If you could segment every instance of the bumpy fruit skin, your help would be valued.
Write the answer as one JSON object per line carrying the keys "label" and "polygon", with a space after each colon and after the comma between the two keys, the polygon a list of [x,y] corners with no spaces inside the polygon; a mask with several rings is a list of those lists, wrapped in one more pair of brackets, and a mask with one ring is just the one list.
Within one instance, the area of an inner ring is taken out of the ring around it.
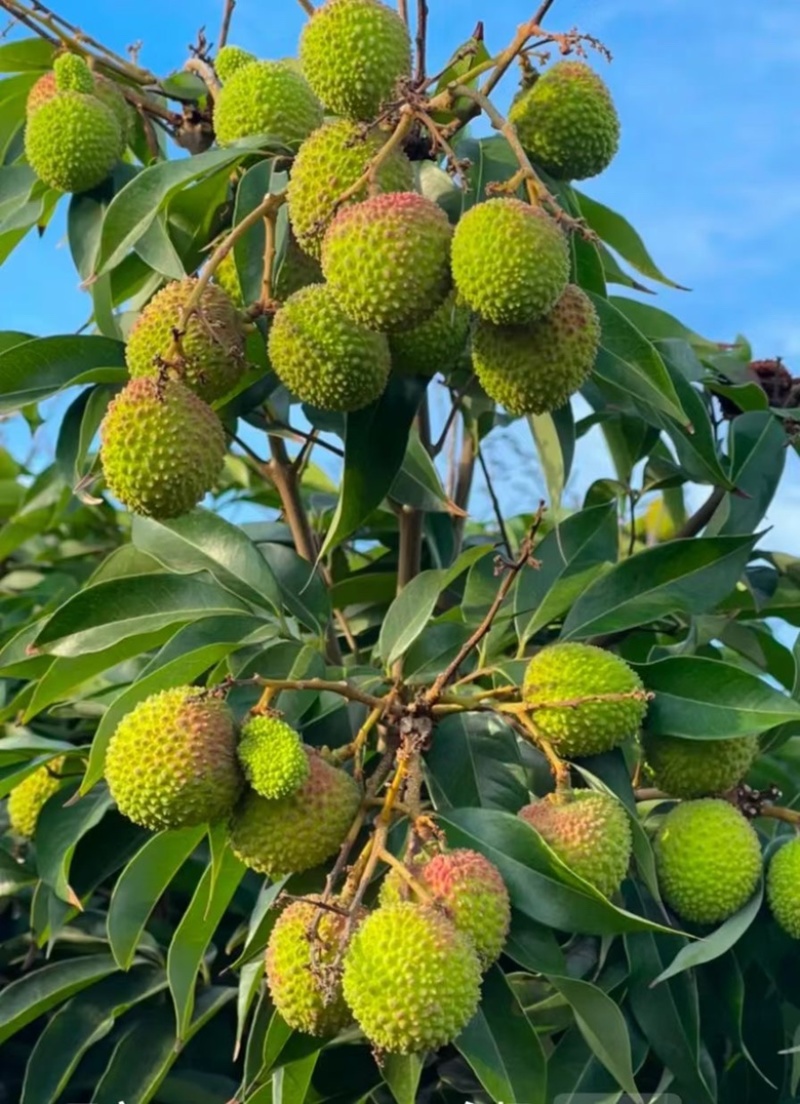
{"label": "bumpy fruit skin", "polygon": [[[273,270],[272,298],[282,302],[296,291],[312,284],[322,282],[322,272],[319,263],[300,248],[294,236],[290,234],[286,243],[286,248],[277,270]],[[229,251],[214,271],[214,280],[226,293],[238,309],[243,309],[245,304],[233,254]]]}
{"label": "bumpy fruit skin", "polygon": [[580,180],[599,175],[610,163],[618,149],[620,130],[618,117],[608,89],[600,77],[586,64],[578,61],[561,61],[552,67],[516,98],[509,112],[509,121],[515,125],[519,138],[534,160],[558,180]]}
{"label": "bumpy fruit skin", "polygon": [[120,812],[135,823],[155,831],[193,826],[220,821],[229,815],[243,787],[243,780],[236,757],[234,720],[226,704],[195,687],[183,686],[160,692],[139,703],[120,723],[110,741],[106,756],[105,773],[109,788]]}
{"label": "bumpy fruit skin", "polygon": [[251,135],[268,135],[291,149],[298,147],[310,133],[322,123],[323,115],[321,106],[304,77],[291,66],[283,62],[259,61],[244,65],[233,72],[221,90],[215,103],[214,122],[215,134],[220,145],[226,146]]}
{"label": "bumpy fruit skin", "polygon": [[420,323],[430,316],[445,299],[451,287],[449,262],[452,231],[445,212],[431,201],[417,193],[405,192],[380,195],[339,211],[323,239],[322,256],[323,272],[333,294],[346,314],[367,328],[391,332]]}
{"label": "bumpy fruit skin", "polygon": [[644,745],[647,762],[653,772],[655,786],[673,797],[692,798],[723,793],[735,786],[743,779],[759,752],[759,741],[757,736],[723,740],[693,740],[664,736],[645,736]]}
{"label": "bumpy fruit skin", "polygon": [[496,198],[475,205],[460,219],[453,238],[452,267],[455,284],[465,302],[485,320],[498,325],[525,325],[538,319],[553,307],[565,290],[569,274],[569,258],[566,238],[556,222],[541,209],[514,198]]}
{"label": "bumpy fruit skin", "polygon": [[658,879],[664,899],[684,920],[703,925],[721,922],[744,906],[757,886],[762,867],[762,857],[758,837],[753,827],[736,808],[724,800],[709,798],[680,804],[669,812],[663,821],[656,836],[654,849]]}
{"label": "bumpy fruit skin", "polygon": [[766,885],[768,903],[775,919],[782,929],[794,939],[800,939],[800,838],[795,837],[773,854],[768,866]]}
{"label": "bumpy fruit skin", "polygon": [[410,38],[405,24],[395,11],[377,0],[327,0],[306,23],[301,36],[299,54],[304,73],[315,93],[331,113],[356,120],[370,120],[376,116],[382,103],[391,96],[399,80],[410,73]]}
{"label": "bumpy fruit skin", "polygon": [[219,52],[214,62],[214,69],[222,82],[227,82],[236,71],[257,60],[256,56],[240,47],[233,45],[225,45]]}
{"label": "bumpy fruit skin", "polygon": [[120,128],[114,114],[95,96],[79,92],[58,92],[41,105],[28,117],[25,132],[25,151],[28,162],[38,177],[49,186],[64,192],[77,193],[91,189],[105,180],[118,160],[122,142]]}
{"label": "bumpy fruit skin", "polygon": [[551,794],[524,807],[518,815],[535,829],[563,862],[607,897],[611,897],[619,888],[628,870],[632,848],[632,834],[628,816],[618,801],[606,794],[593,791],[574,791],[570,796]]}
{"label": "bumpy fruit skin", "polygon": [[10,827],[15,834],[26,839],[33,839],[40,812],[51,796],[57,792],[61,785],[60,773],[64,764],[64,757],[60,756],[50,761],[32,773],[10,792],[7,809]]}
{"label": "bumpy fruit skin", "polygon": [[[212,402],[228,393],[238,382],[245,368],[243,331],[234,305],[222,288],[212,284],[206,285],[196,308],[183,325],[181,312],[194,290],[196,279],[188,278],[167,284],[148,303],[131,329],[126,347],[126,362],[132,378],[160,376],[166,367],[169,378],[177,379],[205,401]],[[177,329],[181,332],[177,342],[173,331]]]}
{"label": "bumpy fruit skin", "polygon": [[482,321],[476,326],[472,344],[472,362],[478,379],[486,394],[512,414],[539,414],[560,408],[587,381],[594,364],[600,343],[600,326],[594,306],[582,289],[570,283],[549,313],[529,326],[498,326]]}
{"label": "bumpy fruit skin", "polygon": [[632,694],[642,691],[642,683],[634,671],[619,656],[592,645],[566,642],[549,645],[532,658],[526,670],[523,687],[523,698],[532,708],[536,726],[559,754],[571,757],[596,755],[612,749],[637,732],[646,711],[646,702],[639,697],[605,701],[587,701],[579,705],[559,707],[551,703],[604,694]]}
{"label": "bumpy fruit skin", "polygon": [[190,511],[213,486],[222,469],[226,450],[225,436],[219,419],[209,407],[183,385],[175,382],[143,378],[132,380],[110,404],[100,429],[102,468],[109,491],[134,513],[161,519],[179,516]]}
{"label": "bumpy fruit skin", "polygon": [[455,1038],[474,1015],[480,998],[480,964],[472,942],[439,909],[403,902],[381,907],[366,919],[353,939],[344,960],[343,994],[365,1036],[380,1050],[390,1053],[413,1053],[440,1048]]}
{"label": "bumpy fruit skin", "polygon": [[[302,248],[311,256],[319,259],[324,234],[334,214],[334,205],[339,196],[362,176],[372,159],[387,139],[387,135],[375,130],[364,133],[363,128],[348,120],[338,119],[326,122],[303,143],[294,161],[287,191],[289,216],[295,235]],[[413,182],[412,165],[402,151],[393,151],[380,166],[376,174],[375,186],[380,193],[403,192],[411,190]],[[368,198],[367,184],[346,202],[350,205]]]}
{"label": "bumpy fruit skin", "polygon": [[[92,90],[95,97],[111,110],[120,128],[120,154],[125,150],[132,122],[132,111],[116,83],[103,75],[94,73],[93,78],[94,85]],[[50,100],[57,92],[55,72],[51,71],[42,75],[31,88],[26,103],[26,114],[30,118],[40,106]]]}
{"label": "bumpy fruit skin", "polygon": [[238,755],[246,778],[253,790],[264,798],[279,798],[295,792],[307,779],[310,771],[308,758],[303,748],[300,736],[294,729],[278,717],[270,715],[254,716],[243,725],[238,750]]}
{"label": "bumpy fruit skin", "polygon": [[353,1017],[344,1000],[339,983],[331,995],[333,999],[326,999],[318,977],[311,971],[314,964],[323,969],[336,961],[345,934],[346,918],[330,910],[322,910],[316,931],[315,956],[312,960],[312,945],[309,936],[319,911],[315,906],[318,896],[291,903],[282,913],[272,930],[266,952],[266,976],[273,1004],[288,1026],[294,1030],[321,1037],[332,1037],[353,1023]]}
{"label": "bumpy fruit skin", "polygon": [[56,88],[58,92],[71,91],[92,94],[94,90],[94,84],[91,71],[83,58],[73,54],[63,54],[56,58],[53,64],[53,70]]}
{"label": "bumpy fruit skin", "polygon": [[310,770],[308,778],[299,790],[284,798],[270,801],[249,790],[234,812],[230,826],[230,844],[235,854],[252,870],[271,876],[300,872],[321,864],[337,851],[353,821],[361,799],[360,790],[350,775],[328,764],[312,749],[306,748]]}
{"label": "bumpy fruit skin", "polygon": [[398,375],[409,376],[417,375],[431,377],[440,372],[445,375],[458,366],[465,354],[470,331],[470,311],[458,302],[456,294],[452,291],[435,313],[416,327],[390,335],[389,344],[393,372]]}
{"label": "bumpy fruit skin", "polygon": [[354,322],[343,313],[327,285],[318,284],[300,290],[292,295],[275,315],[268,338],[269,359],[276,373],[289,390],[302,401],[323,410],[352,411],[362,408],[380,397],[386,386],[390,365],[389,349],[385,335],[372,332]]}

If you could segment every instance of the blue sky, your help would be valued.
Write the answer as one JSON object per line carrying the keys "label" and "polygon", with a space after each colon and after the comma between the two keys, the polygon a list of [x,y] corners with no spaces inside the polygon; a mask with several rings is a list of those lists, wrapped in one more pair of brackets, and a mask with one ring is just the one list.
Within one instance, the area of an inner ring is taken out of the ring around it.
{"label": "blue sky", "polygon": [[[662,268],[692,293],[659,291],[656,302],[708,337],[725,341],[746,333],[759,357],[781,355],[800,376],[800,281],[796,264],[800,235],[800,9],[798,1],[690,0],[556,0],[546,24],[563,31],[576,26],[601,38],[615,57],[611,65],[596,61],[613,92],[623,122],[620,155],[602,177],[584,184],[585,191],[624,213],[639,230]],[[63,224],[57,219],[41,242],[32,235],[0,271],[0,325],[42,333],[72,330],[84,321],[86,309],[63,237]],[[59,12],[122,53],[129,42],[142,39],[141,63],[161,74],[181,66],[199,24],[215,37],[223,0],[90,4],[85,0],[59,3]],[[439,67],[482,18],[489,50],[500,50],[536,5],[519,0],[430,0],[430,69]],[[238,0],[231,37],[265,57],[293,54],[305,14],[293,0]],[[527,436],[518,432],[492,444],[487,453],[510,502],[518,509],[520,487],[527,486],[527,499],[541,492]],[[788,515],[800,500],[788,489],[772,510],[776,546],[800,545],[800,527]],[[569,489],[576,497],[589,479],[611,471],[588,441]],[[800,465],[792,455],[785,484],[800,487]],[[499,106],[505,107],[515,87],[513,75],[501,87]]]}

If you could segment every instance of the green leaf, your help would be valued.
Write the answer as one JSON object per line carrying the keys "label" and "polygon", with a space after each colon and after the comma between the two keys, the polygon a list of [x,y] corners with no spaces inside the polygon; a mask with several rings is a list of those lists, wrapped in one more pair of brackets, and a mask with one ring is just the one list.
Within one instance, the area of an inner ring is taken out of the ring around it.
{"label": "green leaf", "polygon": [[565,639],[585,638],[597,634],[622,631],[678,612],[697,614],[711,609],[732,591],[742,574],[759,535],[680,539],[645,550],[619,563],[589,586],[572,607],[565,621],[561,635]]}
{"label": "green leaf", "polygon": [[443,718],[438,724],[432,745],[425,757],[425,768],[436,809],[477,807],[502,809],[515,813],[528,802],[528,790],[521,780],[521,761],[514,731],[495,714],[466,712]]}
{"label": "green leaf", "polygon": [[167,956],[167,973],[175,1007],[178,1040],[187,1039],[194,1006],[197,974],[208,946],[244,874],[245,867],[229,849],[225,851],[218,876],[214,880],[211,866],[207,867],[173,936]]}
{"label": "green leaf", "polygon": [[73,804],[65,804],[78,788],[74,786],[62,789],[46,803],[39,816],[36,827],[37,864],[41,879],[62,900],[75,904],[75,894],[69,884],[70,865],[77,846],[83,836],[99,823],[112,804],[112,799],[105,787],[99,787]]}
{"label": "green leaf", "polygon": [[669,313],[647,303],[625,297],[611,296],[609,301],[619,310],[651,341],[660,341],[677,339],[688,342],[694,349],[704,352],[719,351],[719,343],[707,339],[689,329]]}
{"label": "green leaf", "polygon": [[669,735],[693,739],[717,739],[723,732],[727,738],[758,734],[776,726],[800,719],[800,704],[787,695],[741,667],[700,656],[675,656],[635,667],[646,687],[655,693],[655,699],[650,703],[646,722],[649,731],[656,735]]}
{"label": "green leaf", "polygon": [[277,543],[270,543],[260,546],[260,550],[281,589],[283,606],[303,624],[320,633],[324,631],[330,618],[331,607],[327,588],[318,570],[297,554],[293,548]]}
{"label": "green leaf", "polygon": [[668,418],[658,418],[672,439],[680,463],[684,470],[693,480],[732,488],[732,484],[721,464],[718,452],[715,429],[711,421],[708,405],[671,359],[665,355],[664,359],[682,406],[691,424],[689,428],[678,421]]}
{"label": "green leaf", "polygon": [[529,917],[512,908],[511,913],[511,925],[503,953],[530,972],[550,975],[566,973],[567,968],[566,959],[552,929],[534,921]]}
{"label": "green leaf", "polygon": [[444,492],[439,475],[433,461],[420,439],[418,432],[412,427],[403,464],[388,492],[388,497],[401,504],[407,505],[428,512],[458,513],[458,509]]}
{"label": "green leaf", "polygon": [[417,1054],[405,1055],[387,1054],[382,1064],[381,1069],[386,1083],[389,1087],[397,1104],[415,1104],[418,1098],[417,1093],[423,1066],[423,1057]]}
{"label": "green leaf", "polygon": [[38,403],[68,387],[89,383],[120,383],[125,381],[126,374],[123,343],[94,335],[75,336],[71,335],[36,338],[14,346],[0,353],[0,413],[14,412],[31,403]]}
{"label": "green leaf", "polygon": [[716,517],[709,528],[708,533],[731,534],[753,532],[766,513],[776,494],[786,463],[786,433],[781,423],[770,411],[753,411],[734,417],[730,427],[729,447],[731,467],[731,477],[737,493],[726,496],[725,503],[719,512],[720,523],[716,524]]}
{"label": "green leaf", "polygon": [[494,965],[485,976],[482,987],[482,997],[478,1012],[457,1038],[455,1044],[493,1100],[506,1101],[523,1101],[527,1104],[547,1104],[545,1055],[536,1032],[500,968]]}
{"label": "green leaf", "polygon": [[637,271],[645,276],[668,286],[682,290],[687,290],[665,276],[652,259],[639,235],[623,216],[574,188],[573,193],[578,202],[581,213],[592,230]]}
{"label": "green leaf", "polygon": [[43,966],[7,985],[0,993],[0,1043],[4,1042],[22,1028],[80,991],[116,971],[117,967],[111,955],[99,954],[66,960]]}
{"label": "green leaf", "polygon": [[279,1067],[273,1074],[272,1083],[272,1098],[273,1104],[303,1104],[311,1087],[311,1080],[320,1054],[316,1051],[306,1057]]}
{"label": "green leaf", "polygon": [[124,635],[149,633],[172,624],[176,625],[212,615],[247,612],[246,605],[218,586],[195,578],[148,573],[144,575],[103,582],[87,587],[61,606],[46,623],[35,640],[35,646],[52,654],[66,656],[79,655],[108,648]]}
{"label": "green leaf", "polygon": [[0,72],[9,73],[18,73],[32,71],[46,70],[51,68],[55,52],[54,47],[51,42],[39,37],[31,37],[8,43],[0,46]]}
{"label": "green leaf", "polygon": [[93,386],[82,391],[69,407],[62,420],[55,452],[57,465],[65,482],[71,487],[76,487],[86,474],[86,459],[108,406],[118,389],[115,385],[108,384]]}
{"label": "green leaf", "polygon": [[205,825],[193,828],[164,831],[150,838],[127,865],[117,880],[110,900],[107,917],[107,929],[110,948],[121,970],[129,970],[147,921],[156,905],[181,867],[198,846],[205,834]]}
{"label": "green leaf", "polygon": [[571,404],[568,403],[553,412],[539,415],[531,415],[528,419],[537,449],[541,466],[545,476],[550,508],[556,515],[560,507],[563,492],[569,477],[575,450],[575,427]]}
{"label": "green leaf", "polygon": [[325,555],[357,530],[388,493],[402,465],[407,447],[410,428],[428,381],[406,378],[391,378],[382,398],[363,409],[346,416],[344,443],[345,447],[344,467],[339,500],[320,555]]}

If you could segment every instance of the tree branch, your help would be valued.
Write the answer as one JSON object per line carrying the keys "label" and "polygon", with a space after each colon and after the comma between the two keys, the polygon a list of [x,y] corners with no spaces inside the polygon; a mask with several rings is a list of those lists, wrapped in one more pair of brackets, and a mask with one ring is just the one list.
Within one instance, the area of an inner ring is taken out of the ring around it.
{"label": "tree branch", "polygon": [[233,12],[236,6],[237,0],[225,0],[225,4],[223,14],[221,26],[216,47],[217,53],[226,45],[230,28]]}
{"label": "tree branch", "polygon": [[477,451],[477,457],[481,467],[493,508],[504,547],[507,555],[511,556],[512,550],[510,541],[500,506],[480,445]]}
{"label": "tree branch", "polygon": [[[476,458],[476,444],[473,433],[465,421],[463,425],[463,434],[460,454],[457,465],[456,472],[455,488],[452,497],[454,502],[461,510],[465,510],[469,501],[473,478]],[[456,552],[460,547],[463,537],[466,515],[454,518],[454,523],[456,542]]]}
{"label": "tree branch", "polygon": [[399,510],[399,540],[397,592],[399,592],[420,572],[422,535],[422,512],[412,507],[402,506]]}
{"label": "tree branch", "polygon": [[415,41],[416,51],[416,60],[414,80],[416,84],[420,84],[425,80],[426,62],[426,41],[428,10],[427,0],[417,0],[417,16]]}
{"label": "tree branch", "polygon": [[675,539],[683,539],[696,536],[706,526],[721,503],[726,492],[723,488],[715,487],[707,499],[675,534]]}

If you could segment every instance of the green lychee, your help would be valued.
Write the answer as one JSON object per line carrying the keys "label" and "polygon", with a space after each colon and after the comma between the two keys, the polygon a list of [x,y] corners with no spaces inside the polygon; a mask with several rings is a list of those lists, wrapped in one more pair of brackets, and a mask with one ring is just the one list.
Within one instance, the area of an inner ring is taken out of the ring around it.
{"label": "green lychee", "polygon": [[[319,258],[324,234],[335,213],[335,204],[339,197],[361,177],[377,153],[388,139],[389,135],[377,130],[368,131],[349,120],[337,119],[325,123],[306,139],[295,158],[287,190],[289,217],[298,242],[309,255]],[[378,193],[404,192],[412,189],[413,177],[411,163],[401,150],[392,152],[375,172],[374,188]],[[366,183],[356,194],[345,202],[349,205],[366,199],[369,193]]]}
{"label": "green lychee", "polygon": [[372,332],[355,323],[343,313],[327,285],[320,284],[304,288],[292,295],[275,315],[269,334],[268,349],[272,367],[286,387],[302,401],[323,410],[352,411],[362,408],[380,397],[386,387],[390,366],[389,348],[385,335]]}
{"label": "green lychee", "polygon": [[627,813],[617,800],[605,793],[580,789],[567,794],[551,794],[524,807],[518,815],[535,829],[563,862],[607,897],[611,897],[619,888],[627,872],[632,852],[632,833]]}
{"label": "green lychee", "polygon": [[413,1053],[436,1049],[454,1040],[476,1012],[480,996],[480,964],[472,941],[452,923],[440,909],[402,901],[380,908],[365,919],[351,943],[344,960],[343,990],[346,1001],[365,1035],[375,1047],[388,1053]]}
{"label": "green lychee", "polygon": [[225,703],[198,687],[182,686],[152,695],[141,702],[121,720],[111,739],[106,753],[105,776],[119,811],[135,823],[155,831],[193,826],[220,821],[229,815],[243,787],[243,779],[236,756],[236,740],[233,716]]}
{"label": "green lychee", "polygon": [[266,714],[252,717],[243,725],[238,750],[238,756],[247,780],[254,791],[265,798],[279,798],[295,792],[307,780],[309,773],[309,763],[300,736],[291,726],[275,715]]}
{"label": "green lychee", "polygon": [[283,798],[269,800],[249,790],[234,812],[230,827],[230,844],[235,854],[250,868],[270,876],[299,872],[321,864],[338,850],[354,819],[361,800],[360,789],[349,774],[330,765],[314,750],[306,748],[310,770],[308,777],[300,789]]}
{"label": "green lychee", "polygon": [[455,231],[452,248],[452,272],[456,286],[467,305],[485,320],[498,325],[525,325],[535,321],[553,308],[565,290],[569,275],[569,254],[566,238],[556,222],[543,210],[514,198],[496,198],[474,205],[460,220]]}
{"label": "green lychee", "polygon": [[106,179],[119,158],[122,142],[120,127],[113,113],[94,95],[73,91],[57,92],[28,116],[25,131],[25,153],[30,166],[39,178],[51,188],[65,192],[78,193],[94,188]]}
{"label": "green lychee", "polygon": [[771,857],[767,870],[767,897],[770,908],[775,919],[782,929],[795,939],[800,939],[800,837],[795,837],[783,845]]}
{"label": "green lychee", "polygon": [[33,838],[40,813],[47,801],[60,789],[63,780],[60,776],[65,760],[62,755],[51,760],[26,777],[21,783],[12,789],[9,795],[7,810],[11,829],[16,835],[28,839]]}
{"label": "green lychee", "polygon": [[134,513],[162,519],[179,516],[188,512],[211,490],[221,471],[226,451],[225,436],[219,419],[211,409],[183,385],[176,382],[143,378],[132,380],[110,404],[100,429],[102,469],[109,491]]}
{"label": "green lychee", "polygon": [[[342,996],[340,977],[330,976],[342,952],[348,918],[333,910],[316,907],[320,898],[312,896],[292,903],[281,913],[271,933],[266,952],[266,976],[273,1004],[285,1023],[294,1030],[321,1037],[332,1037],[353,1023],[353,1017]],[[362,910],[360,919],[367,914]]]}
{"label": "green lychee", "polygon": [[472,362],[479,381],[487,395],[512,414],[539,414],[560,408],[587,381],[594,364],[600,343],[600,327],[595,309],[587,295],[578,286],[569,284],[554,307],[539,320],[527,326],[498,326],[482,321],[476,327],[472,344]]}
{"label": "green lychee", "polygon": [[532,658],[526,670],[522,691],[524,700],[530,707],[536,727],[560,755],[574,757],[595,755],[612,749],[637,732],[647,708],[641,680],[623,659],[603,649],[582,643],[565,642],[546,646]]}
{"label": "green lychee", "polygon": [[321,124],[323,119],[322,108],[304,77],[293,67],[283,62],[259,61],[243,65],[232,73],[217,96],[214,108],[214,129],[219,144],[226,147],[243,138],[264,135],[291,149],[297,148],[311,132]]}
{"label": "green lychee", "polygon": [[220,50],[214,62],[214,68],[221,81],[227,82],[236,71],[249,64],[257,61],[256,56],[244,49],[234,45],[225,45]]}
{"label": "green lychee", "polygon": [[759,740],[756,735],[722,740],[692,740],[674,737],[647,735],[644,740],[646,759],[653,772],[654,785],[671,796],[681,798],[692,798],[723,793],[735,786],[743,779],[759,752]]}
{"label": "green lychee", "polygon": [[[312,284],[322,282],[322,272],[319,263],[300,248],[293,234],[289,233],[282,256],[273,270],[271,294],[273,299],[282,302],[296,291]],[[214,271],[214,280],[226,293],[238,309],[242,309],[246,306],[234,258],[233,251],[229,251]]]}
{"label": "green lychee", "polygon": [[60,92],[71,91],[92,94],[94,90],[94,83],[92,73],[84,59],[76,55],[67,53],[59,56],[54,60],[53,68],[56,90]]}
{"label": "green lychee", "polygon": [[683,920],[703,925],[721,922],[744,906],[756,889],[762,869],[762,858],[758,836],[750,822],[733,806],[724,800],[708,798],[679,804],[666,815],[656,835],[654,850],[659,883],[664,899]]}
{"label": "green lychee", "polygon": [[[92,73],[93,86],[90,90],[96,98],[109,108],[116,119],[120,129],[120,155],[126,147],[133,119],[132,110],[117,84],[112,80],[98,73]],[[41,76],[33,85],[28,95],[26,103],[26,113],[29,118],[43,104],[49,101],[58,91],[55,72],[49,71]]]}
{"label": "green lychee", "polygon": [[414,328],[391,334],[389,340],[392,369],[395,374],[408,376],[417,375],[431,377],[440,372],[445,376],[460,364],[465,355],[470,329],[470,311],[459,303],[453,290],[441,306],[427,319]]}
{"label": "green lychee", "polygon": [[239,381],[245,369],[243,329],[234,305],[223,289],[213,284],[206,284],[195,308],[184,319],[184,309],[198,282],[191,277],[165,285],[147,304],[131,329],[126,347],[126,363],[132,377],[158,377],[164,374],[183,383],[206,402],[213,402],[228,393]]}
{"label": "green lychee", "polygon": [[553,177],[560,180],[581,180],[598,175],[610,164],[618,149],[620,130],[619,121],[609,90],[601,78],[585,63],[578,61],[561,61],[554,65],[516,98],[509,112],[509,121],[514,124],[521,142],[533,159]]}
{"label": "green lychee", "polygon": [[327,0],[313,14],[304,27],[300,40],[299,55],[303,70],[311,86],[330,113],[357,120],[371,120],[376,116],[382,103],[391,98],[399,81],[410,74],[411,58],[410,38],[405,23],[394,10],[377,0]]}
{"label": "green lychee", "polygon": [[371,329],[393,332],[420,323],[430,316],[445,299],[451,287],[449,259],[452,231],[445,212],[429,199],[411,191],[379,195],[339,211],[326,233],[322,249],[322,268],[331,291],[345,313],[355,321]]}

